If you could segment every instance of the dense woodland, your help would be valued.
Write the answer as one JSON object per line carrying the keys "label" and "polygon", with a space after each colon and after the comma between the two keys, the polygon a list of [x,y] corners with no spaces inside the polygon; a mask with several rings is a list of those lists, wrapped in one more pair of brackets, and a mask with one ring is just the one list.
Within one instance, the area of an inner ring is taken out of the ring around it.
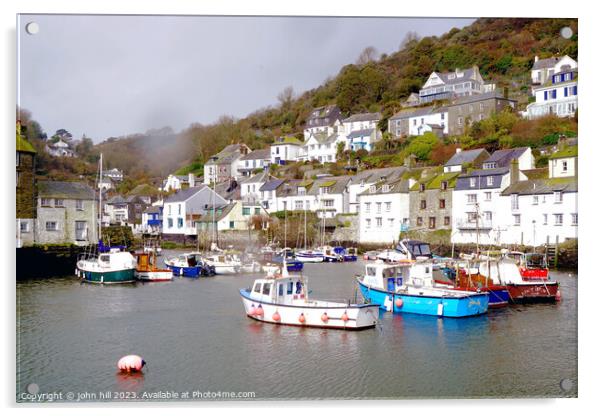
{"label": "dense woodland", "polygon": [[[445,71],[478,65],[484,78],[508,90],[510,97],[518,99],[520,110],[528,103],[531,69],[535,54],[542,58],[565,54],[577,59],[577,19],[505,19],[483,18],[462,29],[455,28],[440,37],[419,38],[414,34],[400,32],[400,50],[389,55],[380,53],[368,45],[355,63],[344,66],[339,73],[315,89],[297,94],[290,87],[278,94],[276,105],[258,110],[242,119],[224,116],[211,125],[194,124],[176,134],[169,127],[140,134],[107,139],[94,146],[88,137],[80,141],[77,150],[79,158],[52,158],[43,152],[46,133],[25,109],[18,115],[26,129],[25,133],[38,149],[38,174],[58,179],[95,175],[99,152],[103,153],[107,168],[117,167],[126,173],[128,180],[121,186],[125,192],[139,183],[156,183],[170,173],[185,174],[189,172],[201,173],[204,161],[231,142],[244,142],[254,149],[265,147],[281,134],[296,134],[301,137],[304,123],[312,108],[328,104],[337,104],[345,115],[365,111],[382,111],[383,117],[380,127],[385,132],[388,118],[398,111],[409,94],[418,91],[432,71]],[[529,122],[510,112],[502,113],[468,127],[465,135],[442,140],[431,134],[394,141],[386,133],[377,150],[368,155],[364,152],[342,154],[341,160],[359,159],[367,168],[400,164],[410,152],[425,164],[440,164],[449,157],[458,143],[464,148],[484,146],[490,150],[527,145],[534,147],[555,143],[560,135],[575,136],[577,131],[577,119],[562,119],[547,117]],[[570,26],[574,34],[569,40],[559,36],[560,28]],[[334,173],[339,173],[344,163],[328,167]]]}

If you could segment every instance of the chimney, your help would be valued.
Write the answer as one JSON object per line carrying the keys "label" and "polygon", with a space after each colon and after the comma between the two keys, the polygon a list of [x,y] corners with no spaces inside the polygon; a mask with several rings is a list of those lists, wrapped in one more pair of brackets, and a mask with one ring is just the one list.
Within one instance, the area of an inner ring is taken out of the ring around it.
{"label": "chimney", "polygon": [[459,147],[455,149],[455,153],[457,154],[463,151],[462,150],[462,149],[463,148]]}
{"label": "chimney", "polygon": [[195,175],[193,173],[189,173],[188,176],[188,182],[190,187],[194,187],[195,185]]}
{"label": "chimney", "polygon": [[511,162],[510,171],[510,185],[512,185],[518,182],[519,180],[519,168],[518,159],[514,158]]}
{"label": "chimney", "polygon": [[534,62],[538,62],[539,59],[537,55],[534,57]]}

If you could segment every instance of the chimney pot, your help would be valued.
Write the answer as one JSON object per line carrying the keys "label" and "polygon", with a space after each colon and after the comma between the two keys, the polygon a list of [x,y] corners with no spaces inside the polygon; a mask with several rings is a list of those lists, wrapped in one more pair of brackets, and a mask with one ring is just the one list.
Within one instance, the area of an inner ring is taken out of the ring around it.
{"label": "chimney pot", "polygon": [[539,59],[537,55],[534,57],[534,62],[538,62]]}
{"label": "chimney pot", "polygon": [[462,152],[462,148],[461,147],[457,147],[459,148],[456,148],[455,153],[457,154],[461,152]]}

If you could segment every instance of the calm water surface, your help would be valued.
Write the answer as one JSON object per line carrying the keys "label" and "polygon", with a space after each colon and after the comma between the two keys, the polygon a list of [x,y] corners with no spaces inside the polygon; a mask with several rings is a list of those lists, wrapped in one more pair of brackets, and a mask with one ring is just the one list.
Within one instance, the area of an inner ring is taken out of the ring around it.
{"label": "calm water surface", "polygon": [[[381,323],[377,328],[359,332],[350,332],[280,326],[255,322],[244,315],[238,289],[251,286],[255,276],[222,276],[198,279],[178,278],[172,282],[106,286],[85,284],[73,277],[17,282],[17,400],[32,382],[39,386],[39,393],[60,392],[88,393],[100,401],[100,392],[128,392],[137,394],[163,392],[254,392],[256,399],[470,397],[544,397],[577,396],[577,274],[559,272],[551,275],[561,283],[563,301],[555,305],[542,304],[510,307],[473,318],[447,319],[407,314],[397,315],[381,312]],[[305,265],[312,296],[319,299],[353,299],[356,292],[353,275],[362,271],[364,262],[355,263]],[[116,362],[122,356],[133,353],[140,355],[149,363],[142,376],[124,376],[116,373]],[[572,380],[572,389],[566,393],[559,385],[562,379]]]}

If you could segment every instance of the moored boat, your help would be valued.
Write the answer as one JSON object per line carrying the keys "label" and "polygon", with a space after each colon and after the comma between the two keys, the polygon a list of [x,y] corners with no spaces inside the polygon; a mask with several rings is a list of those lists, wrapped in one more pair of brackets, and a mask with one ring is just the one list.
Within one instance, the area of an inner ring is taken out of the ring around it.
{"label": "moored boat", "polygon": [[295,259],[301,262],[306,263],[319,263],[324,261],[324,255],[322,251],[308,249],[310,250],[301,250],[295,252]]}
{"label": "moored boat", "polygon": [[202,276],[211,276],[215,275],[215,270],[203,260],[202,254],[198,252],[182,253],[176,257],[166,258],[164,261],[167,268],[171,270],[173,274],[177,276],[192,277],[194,278]]}
{"label": "moored boat", "polygon": [[223,274],[237,274],[241,272],[242,262],[231,255],[227,254],[214,254],[205,256],[205,260],[208,265],[214,268],[216,274],[220,275]]}
{"label": "moored boat", "polygon": [[338,262],[342,261],[342,255],[337,253],[334,248],[328,245],[326,245],[316,249],[321,252],[322,252],[323,256],[323,262]]}
{"label": "moored boat", "polygon": [[136,262],[131,253],[117,249],[113,249],[108,252],[100,253],[96,256],[92,256],[87,258],[81,258],[77,263],[76,275],[84,281],[92,283],[102,283],[106,284],[115,283],[129,283],[135,281],[135,268]]}
{"label": "moored boat", "polygon": [[263,322],[285,325],[334,329],[357,330],[375,327],[378,320],[378,305],[372,304],[359,304],[314,300],[310,300],[307,279],[302,276],[289,276],[285,268],[282,275],[277,274],[269,275],[264,278],[255,280],[252,288],[240,289],[240,293],[245,311],[248,317]]}
{"label": "moored boat", "polygon": [[173,278],[172,270],[168,269],[161,269],[157,267],[157,262],[156,251],[149,252],[137,253],[135,254],[136,260],[136,265],[135,276],[138,280],[151,282],[166,281],[171,281]]}
{"label": "moored boat", "polygon": [[434,285],[432,274],[432,263],[424,262],[397,264],[388,264],[382,261],[376,261],[365,266],[365,273],[357,277],[357,281],[363,296],[367,301],[379,304],[381,309],[398,313],[411,313],[456,318],[473,316],[485,313],[488,308],[488,294],[442,288]]}

